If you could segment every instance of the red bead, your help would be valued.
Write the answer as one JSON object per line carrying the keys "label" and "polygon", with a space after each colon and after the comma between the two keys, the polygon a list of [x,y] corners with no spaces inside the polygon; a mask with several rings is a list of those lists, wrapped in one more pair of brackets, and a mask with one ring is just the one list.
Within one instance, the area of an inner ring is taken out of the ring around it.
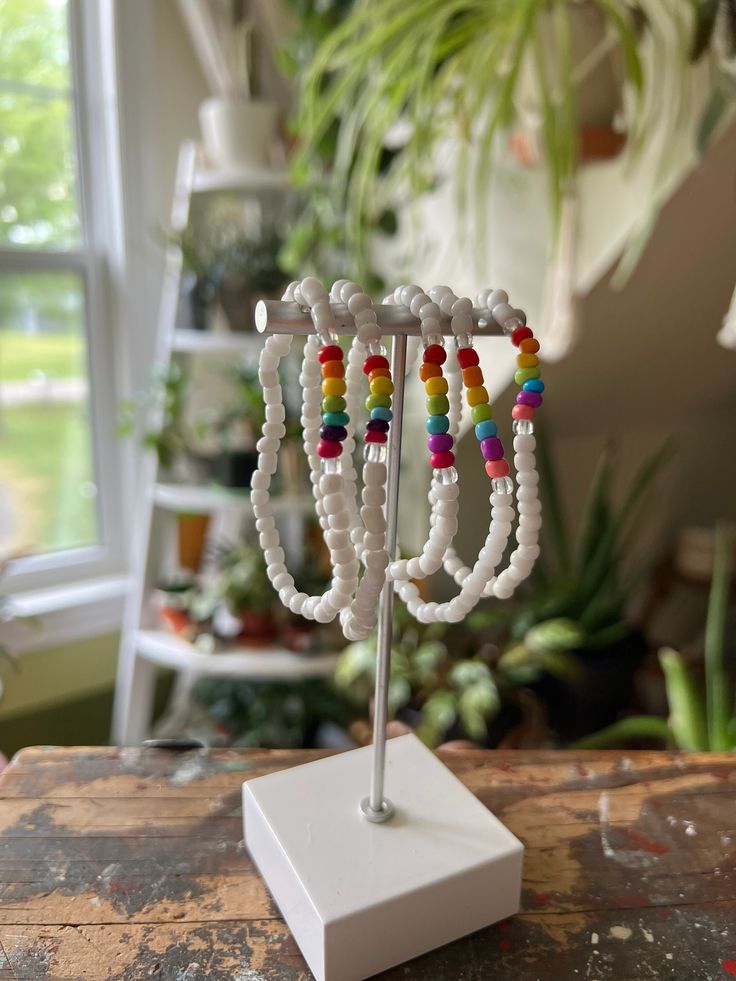
{"label": "red bead", "polygon": [[511,340],[513,345],[518,347],[522,341],[529,338],[533,338],[533,332],[528,326],[520,326],[514,330],[511,336]]}
{"label": "red bead", "polygon": [[438,344],[433,344],[425,349],[423,355],[423,361],[438,364],[442,364],[445,362],[447,355],[445,348]]}
{"label": "red bead", "polygon": [[339,441],[320,440],[317,445],[317,452],[320,457],[324,459],[329,458],[333,458],[339,456],[342,450],[342,445]]}
{"label": "red bead", "polygon": [[363,367],[364,374],[368,375],[373,370],[379,368],[389,368],[389,363],[387,358],[382,355],[370,355],[365,360]]}
{"label": "red bead", "polygon": [[516,404],[512,410],[512,418],[516,420],[533,420],[535,416],[535,409],[530,406],[522,404]]}
{"label": "red bead", "polygon": [[508,463],[502,459],[501,460],[487,461],[485,465],[485,469],[488,476],[493,479],[510,475],[509,474],[510,470]]}
{"label": "red bead", "polygon": [[318,356],[319,363],[325,363],[332,360],[343,360],[344,356],[342,348],[338,345],[328,345],[319,349]]}
{"label": "red bead", "polygon": [[455,456],[453,452],[449,451],[433,453],[430,456],[430,464],[435,469],[440,469],[453,466],[455,461]]}
{"label": "red bead", "polygon": [[460,366],[463,369],[470,367],[479,365],[479,354],[472,348],[469,347],[465,348],[459,348],[457,351],[457,359]]}
{"label": "red bead", "polygon": [[387,443],[387,435],[386,433],[373,430],[368,430],[365,435],[365,443]]}

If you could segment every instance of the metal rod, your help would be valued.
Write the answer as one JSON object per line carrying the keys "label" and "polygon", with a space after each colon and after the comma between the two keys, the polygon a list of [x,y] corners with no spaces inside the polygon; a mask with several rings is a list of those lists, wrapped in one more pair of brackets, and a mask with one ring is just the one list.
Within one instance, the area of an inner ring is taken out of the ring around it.
{"label": "metal rod", "polygon": [[[384,797],[385,756],[386,750],[386,729],[388,718],[388,697],[392,641],[392,629],[394,594],[393,583],[387,579],[380,594],[377,633],[377,664],[373,716],[373,758],[369,798],[361,803],[363,814],[371,821],[385,821],[393,815],[393,807]],[[394,386],[392,401],[393,418],[388,441],[386,493],[385,509],[386,519],[386,548],[391,559],[395,556],[397,543],[399,484],[406,365],[407,337],[404,333],[394,336],[391,359],[391,373]]]}
{"label": "metal rod", "polygon": [[[280,334],[304,335],[314,333],[314,326],[308,310],[293,302],[267,300],[258,302],[255,313],[256,328],[260,332]],[[384,335],[403,336],[420,336],[420,320],[412,314],[407,307],[395,305],[375,305],[374,310]],[[503,330],[492,317],[488,309],[474,308],[473,317],[476,337],[489,336],[503,336]],[[337,331],[342,334],[351,335],[355,333],[354,317],[349,312],[346,305],[341,303],[330,303],[337,323]],[[443,314],[439,320],[443,334],[451,335],[450,317]],[[523,310],[517,312],[522,322],[526,322]]]}

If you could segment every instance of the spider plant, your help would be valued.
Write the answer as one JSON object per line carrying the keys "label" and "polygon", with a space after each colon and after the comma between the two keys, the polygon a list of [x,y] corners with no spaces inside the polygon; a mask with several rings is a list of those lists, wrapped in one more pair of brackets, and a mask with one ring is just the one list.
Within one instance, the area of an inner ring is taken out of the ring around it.
{"label": "spider plant", "polygon": [[664,675],[669,709],[669,721],[653,716],[636,716],[623,719],[576,743],[576,748],[602,748],[622,745],[633,740],[656,738],[675,744],[682,751],[736,751],[736,687],[729,675],[726,656],[726,625],[733,567],[734,548],[736,544],[736,528],[723,524],[716,529],[715,557],[706,622],[704,649],[704,692],[697,684],[680,653],[670,648],[663,648],[658,655]]}
{"label": "spider plant", "polygon": [[[715,80],[723,59],[712,32],[697,50],[693,41],[696,8],[717,6],[713,1],[663,4],[658,0],[517,0],[357,0],[345,20],[327,35],[316,51],[302,89],[296,127],[302,140],[294,172],[303,179],[324,164],[324,143],[334,143],[333,159],[323,177],[330,182],[336,208],[347,216],[347,243],[351,254],[366,254],[365,232],[391,202],[397,187],[408,184],[413,194],[424,192],[434,181],[435,150],[450,138],[459,143],[460,206],[470,204],[485,224],[491,179],[497,155],[509,152],[503,137],[523,114],[533,118],[548,179],[552,216],[558,221],[563,199],[578,169],[579,96],[590,57],[608,57],[621,66],[621,108],[628,136],[627,151],[633,161],[652,145],[659,148],[652,170],[652,208],[660,206],[674,133],[692,99],[695,72],[691,56],[712,56]],[[574,55],[574,18],[584,6],[598,15],[603,35],[600,51]],[[532,97],[524,94],[531,79]],[[653,224],[648,214],[643,225]]]}

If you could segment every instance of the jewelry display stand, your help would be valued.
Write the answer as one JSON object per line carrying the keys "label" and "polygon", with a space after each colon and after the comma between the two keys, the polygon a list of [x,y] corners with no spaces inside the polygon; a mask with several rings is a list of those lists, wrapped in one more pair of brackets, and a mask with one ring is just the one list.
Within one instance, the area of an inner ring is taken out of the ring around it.
{"label": "jewelry display stand", "polygon": [[[373,745],[243,783],[244,841],[317,981],[359,981],[516,913],[519,907],[524,847],[413,734],[386,741],[394,588],[388,580],[380,594]],[[420,321],[405,307],[386,305],[374,308],[384,336],[392,336],[391,373],[394,382],[393,421],[389,435],[386,492],[387,549],[392,556],[396,551],[400,462],[407,337],[420,335]],[[307,335],[315,330],[308,312],[294,302],[266,301],[258,304],[255,321],[259,332]],[[479,337],[503,334],[487,310],[472,311]],[[340,334],[355,335],[355,322],[344,304],[331,303]],[[449,318],[442,318],[442,333],[450,333]]]}

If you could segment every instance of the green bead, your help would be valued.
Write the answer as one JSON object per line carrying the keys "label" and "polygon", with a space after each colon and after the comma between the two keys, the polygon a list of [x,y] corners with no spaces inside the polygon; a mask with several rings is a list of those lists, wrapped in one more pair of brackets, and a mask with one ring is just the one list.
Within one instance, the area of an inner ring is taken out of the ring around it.
{"label": "green bead", "polygon": [[486,403],[481,403],[471,408],[471,417],[474,425],[493,418],[492,410],[490,405]]}
{"label": "green bead", "polygon": [[541,373],[539,367],[532,367],[528,368],[521,368],[516,371],[514,377],[517,384],[521,385],[528,380],[540,378]]}
{"label": "green bead", "polygon": [[447,433],[449,430],[449,418],[445,415],[430,415],[426,421],[426,428],[428,433],[432,435],[439,435]]}
{"label": "green bead", "polygon": [[366,409],[369,411],[376,407],[391,408],[391,398],[389,395],[375,394],[371,394],[367,399],[365,403]]}
{"label": "green bead", "polygon": [[325,396],[321,404],[322,413],[333,412],[343,412],[346,407],[346,400],[340,396]]}
{"label": "green bead", "polygon": [[446,415],[449,410],[449,401],[446,395],[442,394],[436,394],[426,398],[426,406],[427,410],[430,415]]}
{"label": "green bead", "polygon": [[349,421],[349,415],[345,412],[325,412],[323,415],[323,424],[331,426],[341,426],[343,427],[347,425]]}

